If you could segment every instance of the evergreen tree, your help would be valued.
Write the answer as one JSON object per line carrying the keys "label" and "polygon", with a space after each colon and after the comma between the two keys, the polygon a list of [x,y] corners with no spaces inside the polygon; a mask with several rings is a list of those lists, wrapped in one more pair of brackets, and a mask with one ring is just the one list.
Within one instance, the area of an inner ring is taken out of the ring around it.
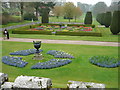
{"label": "evergreen tree", "polygon": [[106,12],[105,16],[104,17],[104,23],[105,27],[109,28],[107,27],[109,27],[111,23],[111,19],[112,17],[111,12]]}
{"label": "evergreen tree", "polygon": [[92,12],[87,12],[84,20],[84,24],[92,24]]}
{"label": "evergreen tree", "polygon": [[117,35],[120,31],[119,25],[120,27],[120,21],[119,23],[120,19],[119,16],[120,18],[120,11],[114,11],[113,16],[110,27],[110,29],[113,35]]}

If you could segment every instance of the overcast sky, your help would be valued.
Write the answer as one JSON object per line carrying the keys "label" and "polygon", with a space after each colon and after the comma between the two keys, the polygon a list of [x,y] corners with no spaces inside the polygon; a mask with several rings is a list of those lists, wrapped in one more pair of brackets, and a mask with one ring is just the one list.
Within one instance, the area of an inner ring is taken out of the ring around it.
{"label": "overcast sky", "polygon": [[97,4],[96,3],[101,1],[106,3],[108,7],[110,5],[112,0],[66,0],[68,3],[68,1],[76,3],[74,4],[77,5],[77,2],[85,3],[95,5],[93,4]]}

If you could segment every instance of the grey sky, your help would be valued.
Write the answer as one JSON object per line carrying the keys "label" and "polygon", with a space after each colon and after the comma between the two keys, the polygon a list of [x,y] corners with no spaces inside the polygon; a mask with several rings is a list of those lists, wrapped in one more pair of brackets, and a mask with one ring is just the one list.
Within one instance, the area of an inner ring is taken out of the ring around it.
{"label": "grey sky", "polygon": [[[95,5],[93,4],[97,4],[96,3],[101,1],[106,3],[108,7],[110,5],[112,0],[67,0],[65,1],[75,2],[73,3],[77,4],[77,2],[85,3]],[[120,0],[118,0],[118,1],[119,1]]]}

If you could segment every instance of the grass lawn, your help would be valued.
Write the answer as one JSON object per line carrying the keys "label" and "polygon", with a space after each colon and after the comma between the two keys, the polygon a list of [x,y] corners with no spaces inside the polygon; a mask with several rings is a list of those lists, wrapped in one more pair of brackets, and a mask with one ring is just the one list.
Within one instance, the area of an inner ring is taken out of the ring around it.
{"label": "grass lawn", "polygon": [[[34,76],[43,77],[47,77],[52,79],[53,87],[54,88],[65,88],[68,80],[82,81],[87,82],[91,82],[102,83],[106,84],[106,87],[109,88],[117,88],[118,86],[118,68],[104,68],[96,66],[91,64],[88,59],[92,56],[100,55],[111,56],[117,57],[118,55],[118,47],[102,46],[95,46],[81,45],[55,44],[44,44],[43,42],[41,49],[45,50],[42,53],[44,57],[44,59],[40,61],[31,60],[34,55],[24,56],[22,56],[24,60],[25,60],[29,63],[26,67],[22,68],[19,68],[2,64],[2,72],[6,73],[9,75],[9,79],[10,81],[14,81],[17,76],[22,75]],[[49,50],[63,50],[71,54],[75,57],[75,59],[71,59],[72,61],[72,63],[68,64],[68,65],[57,68],[51,69],[35,69],[31,70],[30,67],[38,62],[42,62],[47,61],[54,58],[52,57],[54,56],[48,55],[45,53]],[[28,49],[33,48],[33,43],[23,42],[15,42],[3,41],[3,45],[2,54],[4,56],[9,55],[9,53],[15,51]]]}
{"label": "grass lawn", "polygon": [[114,42],[118,42],[118,37],[120,36],[116,35],[112,35],[109,29],[110,28],[98,27],[100,28],[96,27],[94,30],[94,31],[99,32],[101,32],[103,36],[101,37],[87,36],[64,36],[60,35],[62,36],[58,35],[44,35],[30,34],[31,35],[27,34],[10,34],[10,37],[19,38],[26,38],[41,39],[49,39],[64,40],[78,40],[93,41],[103,41]]}

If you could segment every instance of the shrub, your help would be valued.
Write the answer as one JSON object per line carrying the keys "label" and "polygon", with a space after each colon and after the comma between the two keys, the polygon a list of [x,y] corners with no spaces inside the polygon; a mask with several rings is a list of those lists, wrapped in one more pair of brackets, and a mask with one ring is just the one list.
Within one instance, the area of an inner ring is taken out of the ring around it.
{"label": "shrub", "polygon": [[30,31],[18,30],[14,30],[13,29],[12,34],[43,34],[48,35],[52,35],[52,31]]}
{"label": "shrub", "polygon": [[24,20],[30,20],[30,22],[33,18],[34,21],[39,19],[32,13],[27,13],[25,14],[24,15]]}
{"label": "shrub", "polygon": [[76,36],[96,36],[101,37],[103,35],[101,33],[91,32],[68,32],[58,31],[57,30],[56,35],[63,35]]}
{"label": "shrub", "polygon": [[42,23],[49,23],[49,18],[47,10],[44,10],[43,14],[42,12]]}
{"label": "shrub", "polygon": [[8,18],[7,18],[4,16],[2,16],[2,24],[4,25],[8,23]]}
{"label": "shrub", "polygon": [[104,19],[105,15],[105,13],[102,13],[101,16],[101,25],[105,25]]}
{"label": "shrub", "polygon": [[87,12],[85,17],[84,24],[92,24],[92,12]]}
{"label": "shrub", "polygon": [[119,29],[120,24],[119,20],[120,22],[120,11],[114,11],[113,16],[110,27],[111,32],[113,32],[111,33],[115,35],[118,34],[120,31],[120,27]]}
{"label": "shrub", "polygon": [[104,19],[105,13],[101,13],[97,15],[96,20],[102,25],[104,25]]}
{"label": "shrub", "polygon": [[110,26],[112,17],[111,12],[106,12],[104,18],[104,23],[105,27],[109,28],[108,27]]}
{"label": "shrub", "polygon": [[11,16],[10,16],[8,20],[8,23],[14,23],[21,22],[20,18],[15,18]]}

